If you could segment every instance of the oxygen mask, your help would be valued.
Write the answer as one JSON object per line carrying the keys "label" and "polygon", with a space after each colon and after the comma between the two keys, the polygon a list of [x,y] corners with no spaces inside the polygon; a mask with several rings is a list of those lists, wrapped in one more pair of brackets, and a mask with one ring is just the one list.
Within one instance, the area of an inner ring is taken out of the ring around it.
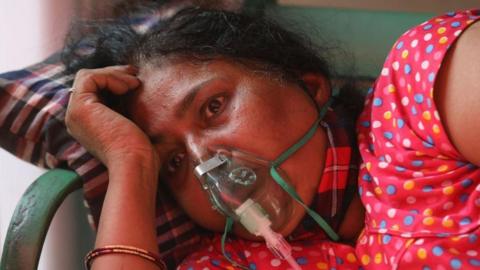
{"label": "oxygen mask", "polygon": [[293,211],[294,202],[290,195],[277,184],[270,174],[271,163],[255,156],[235,149],[218,148],[210,153],[209,157],[203,158],[193,171],[199,180],[203,188],[208,194],[214,208],[224,214],[228,219],[238,222],[253,235],[263,237],[268,247],[276,256],[289,262],[294,269],[300,269],[295,261],[291,256],[291,248],[281,234],[275,232],[287,223]]}
{"label": "oxygen mask", "polygon": [[[288,148],[273,161],[269,161],[259,158],[254,155],[230,148],[224,147],[218,147],[209,152],[207,156],[199,158],[195,168],[194,173],[199,180],[203,188],[208,194],[214,208],[226,216],[227,220],[224,234],[222,238],[222,250],[226,258],[235,265],[247,269],[249,268],[240,265],[229,259],[224,250],[226,236],[234,221],[238,222],[253,235],[263,237],[269,249],[278,257],[287,261],[294,270],[301,269],[297,262],[293,259],[290,246],[281,234],[277,233],[289,220],[293,212],[294,203],[300,204],[313,219],[326,233],[332,240],[337,241],[339,237],[326,221],[317,213],[306,205],[296,191],[289,183],[287,175],[280,169],[280,165],[308,142],[314,135],[333,100],[329,99],[323,107],[319,109],[319,116],[306,133],[295,143]],[[327,124],[322,121],[322,125],[326,128],[329,134],[331,133]],[[330,134],[328,139],[332,142]]]}
{"label": "oxygen mask", "polygon": [[195,167],[194,173],[199,180],[203,188],[208,194],[214,208],[234,220],[243,224],[247,221],[242,220],[242,210],[245,210],[245,206],[253,201],[265,213],[272,224],[272,229],[277,230],[287,222],[293,211],[293,199],[274,180],[270,174],[270,162],[238,150],[225,148],[218,148],[210,152],[210,156],[203,159],[198,166]]}

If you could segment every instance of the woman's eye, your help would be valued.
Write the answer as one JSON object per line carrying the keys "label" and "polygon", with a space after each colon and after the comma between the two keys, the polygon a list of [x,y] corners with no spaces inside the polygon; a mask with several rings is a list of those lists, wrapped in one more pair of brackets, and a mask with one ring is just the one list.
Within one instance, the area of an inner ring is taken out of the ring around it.
{"label": "woman's eye", "polygon": [[219,96],[214,98],[213,98],[207,102],[205,109],[205,116],[207,119],[212,117],[216,115],[222,111],[224,106],[225,101],[225,97],[223,96]]}
{"label": "woman's eye", "polygon": [[178,153],[174,155],[169,159],[167,166],[169,172],[174,172],[178,170],[182,165],[185,155],[184,153]]}

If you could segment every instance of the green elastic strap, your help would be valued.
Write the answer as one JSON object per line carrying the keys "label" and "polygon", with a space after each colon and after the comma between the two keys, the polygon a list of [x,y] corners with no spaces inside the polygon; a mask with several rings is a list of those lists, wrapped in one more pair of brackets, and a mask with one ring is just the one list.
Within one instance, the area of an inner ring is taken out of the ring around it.
{"label": "green elastic strap", "polygon": [[236,262],[228,256],[227,255],[225,249],[225,245],[226,239],[228,234],[231,230],[234,222],[232,218],[231,217],[227,217],[226,220],[224,232],[221,239],[221,247],[223,255],[233,266],[238,267],[239,267],[245,270],[249,270],[249,267],[247,267],[241,264]]}
{"label": "green elastic strap", "polygon": [[321,120],[322,120],[328,110],[328,109],[333,102],[333,98],[330,98],[326,103],[319,111],[319,116],[312,126],[302,138],[292,146],[289,148],[279,156],[276,160],[272,162],[272,167],[277,167],[281,164],[291,155],[304,145],[315,133]]}
{"label": "green elastic strap", "polygon": [[307,212],[316,222],[326,233],[329,237],[331,239],[337,242],[340,238],[324,219],[318,214],[307,206],[292,187],[287,183],[283,179],[278,172],[275,167],[271,167],[270,173],[277,183],[291,196],[303,207],[304,207]]}
{"label": "green elastic strap", "polygon": [[274,180],[292,197],[299,203],[316,222],[327,234],[329,238],[337,242],[340,238],[324,219],[318,214],[307,206],[293,188],[282,178],[277,169],[284,161],[312,138],[315,133],[322,118],[323,118],[334,99],[330,98],[324,106],[320,109],[318,118],[312,126],[302,138],[278,157],[272,164],[270,169],[270,173]]}

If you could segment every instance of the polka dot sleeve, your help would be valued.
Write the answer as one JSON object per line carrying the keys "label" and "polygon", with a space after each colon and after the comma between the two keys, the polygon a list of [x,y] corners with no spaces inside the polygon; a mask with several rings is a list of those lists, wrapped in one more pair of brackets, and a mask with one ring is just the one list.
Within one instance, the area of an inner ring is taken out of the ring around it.
{"label": "polka dot sleeve", "polygon": [[[467,230],[480,221],[477,203],[478,194],[473,191],[480,180],[479,169],[465,160],[451,143],[444,129],[433,99],[435,79],[447,51],[465,29],[479,18],[477,10],[455,13],[450,13],[430,20],[404,33],[394,45],[374,86],[371,90],[366,101],[366,107],[360,118],[358,128],[360,149],[364,163],[361,170],[359,185],[367,212],[367,224],[371,230],[420,235],[427,235],[437,232]],[[463,216],[467,213],[477,218],[475,222],[467,222]],[[419,217],[424,212],[429,215]]]}
{"label": "polka dot sleeve", "polygon": [[[366,269],[470,269],[480,266],[478,238],[480,234],[480,169],[463,158],[450,141],[444,128],[434,101],[436,79],[447,51],[466,28],[478,21],[480,12],[475,10],[460,12],[454,12],[434,18],[404,33],[393,46],[377,80],[368,94],[365,108],[358,122],[358,140],[363,161],[359,177],[359,191],[366,209],[365,230],[357,242],[356,253]],[[384,258],[377,264],[371,264],[372,255]]]}

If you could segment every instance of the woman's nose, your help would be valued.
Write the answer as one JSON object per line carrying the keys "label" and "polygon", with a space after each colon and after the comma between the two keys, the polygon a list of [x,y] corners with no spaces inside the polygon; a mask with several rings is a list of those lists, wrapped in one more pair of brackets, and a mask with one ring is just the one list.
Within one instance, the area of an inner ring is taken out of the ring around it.
{"label": "woman's nose", "polygon": [[189,155],[190,159],[196,162],[202,162],[210,158],[208,148],[209,150],[209,140],[202,138],[197,137],[193,135],[187,135],[185,145],[188,156]]}

